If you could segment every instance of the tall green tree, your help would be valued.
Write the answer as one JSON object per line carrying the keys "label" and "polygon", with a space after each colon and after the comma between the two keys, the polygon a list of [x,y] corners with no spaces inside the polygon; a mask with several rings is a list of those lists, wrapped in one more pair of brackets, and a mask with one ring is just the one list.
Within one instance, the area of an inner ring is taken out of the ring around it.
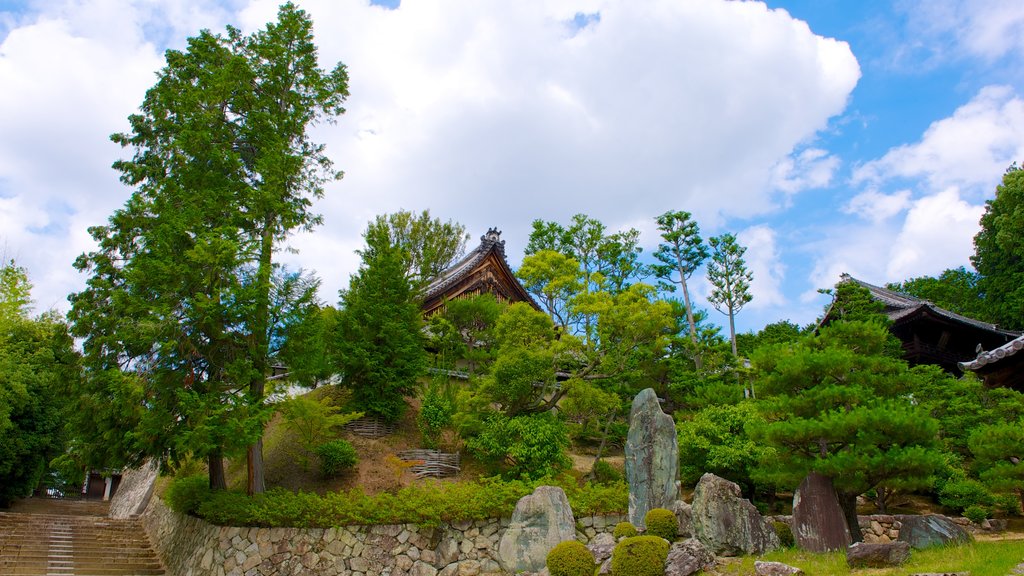
{"label": "tall green tree", "polygon": [[431,281],[464,254],[469,237],[463,225],[452,221],[443,222],[438,218],[431,218],[429,210],[425,210],[418,214],[408,211],[404,211],[378,216],[371,222],[365,236],[369,260],[374,258],[373,251],[380,248],[389,249],[394,246],[402,251],[406,276],[414,286],[422,286]]}
{"label": "tall green tree", "polygon": [[446,303],[444,317],[450,322],[462,340],[463,359],[467,362],[468,371],[471,376],[482,366],[486,367],[492,359],[495,342],[494,331],[497,322],[507,304],[499,302],[493,294],[485,293],[466,298],[462,298]]}
{"label": "tall green tree", "polygon": [[699,226],[688,211],[667,211],[656,219],[663,241],[653,256],[662,263],[653,267],[654,274],[663,281],[661,285],[669,292],[674,292],[676,283],[680,286],[683,294],[690,339],[693,344],[697,344],[697,331],[687,281],[708,257],[708,251],[700,235]]}
{"label": "tall green tree", "polygon": [[969,438],[970,449],[975,457],[975,465],[981,472],[981,478],[996,490],[1012,492],[1017,495],[1024,510],[1024,420],[1013,422],[1002,422],[983,426],[975,430]]}
{"label": "tall green tree", "polygon": [[[758,375],[757,386],[766,423],[751,429],[756,440],[776,449],[776,453],[759,472],[762,478],[778,485],[795,488],[807,473],[814,471],[832,479],[852,535],[859,541],[856,512],[856,497],[872,489],[886,495],[893,489],[926,486],[929,476],[943,464],[943,455],[938,446],[938,423],[908,398],[917,387],[916,375],[902,360],[886,355],[887,329],[879,324],[853,321],[833,323],[800,342],[760,348],[751,359]],[[878,501],[884,507],[884,498]]]}
{"label": "tall green tree", "polygon": [[405,253],[398,247],[387,247],[382,245],[363,255],[363,262],[358,273],[351,278],[349,288],[341,293],[341,309],[335,345],[343,386],[350,388],[359,410],[394,422],[405,412],[405,397],[415,393],[417,378],[427,369],[421,313],[414,290],[405,274]]}
{"label": "tall green tree", "polygon": [[940,307],[974,319],[988,320],[989,314],[979,288],[980,276],[977,272],[961,267],[945,270],[937,277],[924,276],[909,279],[899,283],[890,283],[885,286],[889,289],[929,301]]}
{"label": "tall green tree", "polygon": [[291,231],[313,228],[321,220],[310,209],[326,182],[340,177],[321,145],[310,138],[309,127],[342,113],[347,91],[347,73],[340,63],[329,72],[319,67],[309,16],[289,2],[279,9],[277,21],[249,36],[230,26],[224,36],[204,31],[189,40],[186,51],[169,50],[156,84],[147,93],[140,113],[130,116],[131,131],[111,139],[135,152],[132,158],[115,163],[123,182],[137,188],[125,207],[115,212],[108,225],[90,229],[100,248],[79,258],[75,266],[91,274],[87,290],[72,297],[76,334],[85,338],[86,356],[92,370],[125,369],[144,372],[148,411],[143,421],[152,454],[191,452],[209,457],[212,487],[224,486],[222,456],[242,441],[248,442],[249,493],[263,492],[262,421],[269,414],[263,403],[271,352],[275,254]]}
{"label": "tall green tree", "polygon": [[18,265],[11,259],[8,263],[0,264],[0,322],[26,318],[30,312],[31,302],[31,284],[28,279],[27,271]]}
{"label": "tall green tree", "polygon": [[751,300],[750,285],[754,275],[747,269],[743,256],[747,249],[738,244],[735,236],[727,233],[710,239],[711,256],[707,268],[708,279],[713,287],[708,297],[709,302],[720,312],[728,315],[733,355],[737,355],[735,324],[735,315]]}
{"label": "tall green tree", "polygon": [[975,252],[970,260],[981,277],[978,284],[991,318],[1004,327],[1011,329],[1024,329],[1024,171],[1014,163],[1005,173],[993,199],[986,202],[986,209],[980,220],[981,229],[974,238]]}

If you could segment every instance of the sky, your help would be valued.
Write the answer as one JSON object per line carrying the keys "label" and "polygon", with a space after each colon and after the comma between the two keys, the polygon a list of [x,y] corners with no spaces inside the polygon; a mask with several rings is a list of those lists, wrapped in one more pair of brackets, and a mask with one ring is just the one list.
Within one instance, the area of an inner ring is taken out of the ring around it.
{"label": "sky", "polygon": [[[333,304],[357,267],[362,232],[373,216],[406,208],[464,224],[474,243],[492,226],[501,230],[511,265],[519,265],[533,219],[566,223],[577,212],[601,220],[610,231],[637,228],[647,259],[659,244],[654,218],[667,210],[689,210],[706,236],[736,233],[753,274],[752,300],[736,317],[741,332],[776,321],[812,322],[829,300],[816,290],[832,286],[843,271],[877,285],[969,265],[979,218],[1007,166],[1024,158],[1024,4],[1016,0],[770,0],[766,2],[721,0],[387,0],[313,0],[297,2],[312,15],[322,67],[345,62],[351,79],[346,114],[312,132],[346,177],[330,185],[316,206],[324,225],[291,238],[280,260],[316,273],[322,280],[321,299]],[[72,267],[76,257],[95,248],[87,228],[103,224],[131,195],[110,164],[127,154],[108,135],[124,131],[171,49],[179,49],[202,28],[220,32],[229,24],[251,33],[276,17],[275,0],[0,0],[0,255],[28,269],[36,310],[67,310],[67,294],[83,289],[86,278]],[[700,270],[691,281],[698,306],[707,307],[708,283]],[[726,317],[711,310],[711,320],[727,326]]]}

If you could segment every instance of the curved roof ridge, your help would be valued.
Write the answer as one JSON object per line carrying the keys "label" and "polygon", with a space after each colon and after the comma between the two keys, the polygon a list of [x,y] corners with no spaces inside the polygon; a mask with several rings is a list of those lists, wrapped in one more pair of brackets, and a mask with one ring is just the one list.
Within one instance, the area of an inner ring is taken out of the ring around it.
{"label": "curved roof ridge", "polygon": [[1023,335],[991,351],[981,351],[974,360],[963,362],[959,362],[958,365],[962,370],[977,370],[985,366],[996,363],[1004,358],[1016,355],[1019,351],[1024,350],[1024,335]]}

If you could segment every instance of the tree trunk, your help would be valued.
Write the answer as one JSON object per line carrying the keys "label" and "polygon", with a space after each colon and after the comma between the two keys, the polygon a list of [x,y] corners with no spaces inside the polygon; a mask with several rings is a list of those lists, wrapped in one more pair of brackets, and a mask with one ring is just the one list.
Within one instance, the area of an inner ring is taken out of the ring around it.
{"label": "tree trunk", "polygon": [[878,487],[876,490],[876,496],[875,501],[878,514],[887,514],[887,500],[892,493],[883,487]]}
{"label": "tree trunk", "polygon": [[1024,489],[1018,489],[1018,495],[1021,505],[1022,512],[1024,512]]}
{"label": "tree trunk", "polygon": [[[259,260],[257,272],[257,290],[255,316],[252,328],[250,352],[253,372],[249,388],[250,401],[255,404],[261,406],[264,399],[269,349],[268,337],[273,244],[273,215],[266,217],[261,234]],[[265,492],[265,484],[261,434],[255,443],[249,446],[247,452],[247,493],[251,495]]]}
{"label": "tree trunk", "polygon": [[209,485],[212,490],[227,490],[226,479],[223,456],[220,450],[216,450],[208,455],[209,481]]}
{"label": "tree trunk", "polygon": [[734,318],[734,311],[731,305],[728,309],[729,322],[730,326],[730,332],[732,351],[734,357],[738,357],[738,353],[737,348],[735,327]]}
{"label": "tree trunk", "polygon": [[864,539],[860,530],[857,515],[856,504],[858,495],[855,493],[848,493],[837,490],[836,492],[838,500],[843,511],[850,533],[853,543],[860,542]]}
{"label": "tree trunk", "polygon": [[250,495],[265,492],[266,488],[265,484],[264,463],[262,451],[263,446],[262,437],[253,444],[248,447],[247,456],[247,493]]}

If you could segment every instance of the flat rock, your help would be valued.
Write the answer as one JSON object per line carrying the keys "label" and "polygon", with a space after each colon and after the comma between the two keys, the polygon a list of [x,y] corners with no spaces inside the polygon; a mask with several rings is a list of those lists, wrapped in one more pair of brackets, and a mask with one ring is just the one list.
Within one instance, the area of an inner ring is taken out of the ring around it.
{"label": "flat rock", "polygon": [[667,556],[665,567],[665,576],[688,576],[715,565],[715,556],[705,545],[695,538],[691,538],[684,541],[673,543]]}
{"label": "flat rock", "polygon": [[871,543],[858,542],[848,547],[846,553],[848,566],[852,568],[882,568],[898,566],[904,563],[910,557],[910,546],[907,542]]}
{"label": "flat rock", "polygon": [[502,569],[510,573],[535,572],[545,569],[547,553],[560,542],[576,539],[575,523],[569,503],[563,490],[559,487],[539,486],[532,494],[525,496],[518,501],[510,523],[498,545],[498,559]]}
{"label": "flat rock", "polygon": [[743,499],[738,485],[713,474],[705,473],[695,488],[692,508],[693,534],[716,555],[733,556],[747,554],[762,554],[780,547],[778,537],[770,521],[762,516],[748,500]]}
{"label": "flat rock", "polygon": [[813,472],[808,474],[794,493],[793,502],[792,528],[795,541],[799,548],[813,552],[819,553],[843,550],[853,542],[841,507],[837,498],[831,478]]}
{"label": "flat rock", "polygon": [[654,390],[649,388],[640,392],[633,400],[630,415],[630,423],[625,450],[625,471],[629,489],[628,519],[635,527],[644,528],[644,517],[649,510],[656,508],[670,509],[678,497],[679,466],[678,461],[678,442],[673,418],[662,411]]}
{"label": "flat rock", "polygon": [[779,562],[762,561],[758,560],[755,563],[755,574],[758,576],[801,576],[805,574],[801,569]]}
{"label": "flat rock", "polygon": [[907,542],[913,549],[922,549],[934,546],[940,546],[970,542],[972,538],[968,532],[948,517],[940,515],[927,515],[923,516],[911,515],[902,515],[895,518],[902,523],[898,539],[902,542]]}

